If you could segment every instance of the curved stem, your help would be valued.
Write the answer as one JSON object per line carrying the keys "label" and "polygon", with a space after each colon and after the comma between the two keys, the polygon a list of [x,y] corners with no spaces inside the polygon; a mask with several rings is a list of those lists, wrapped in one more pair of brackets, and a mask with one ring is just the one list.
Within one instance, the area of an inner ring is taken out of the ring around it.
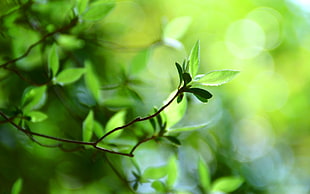
{"label": "curved stem", "polygon": [[96,141],[92,142],[88,142],[75,140],[61,138],[33,132],[22,127],[18,125],[12,120],[17,117],[10,118],[5,115],[2,111],[0,111],[0,115],[6,120],[0,122],[5,123],[7,122],[14,126],[17,129],[21,131],[30,137],[31,140],[40,145],[47,147],[58,147],[62,148],[62,144],[52,145],[46,145],[39,142],[31,136],[35,136],[42,137],[48,139],[54,140],[59,142],[75,144],[82,145],[86,145],[91,146],[98,150],[114,154],[131,157],[135,156],[133,154],[137,147],[146,142],[156,138],[158,136],[153,136],[142,140],[137,143],[131,150],[130,153],[127,153],[119,152],[103,148],[97,145],[104,139],[104,138],[113,133],[117,131],[125,128],[137,122],[148,120],[153,118],[157,116],[175,100],[179,94],[183,92],[182,89],[179,88],[174,96],[163,106],[156,112],[153,114],[149,116],[143,117],[139,117],[124,125],[116,128],[110,131],[104,135]]}
{"label": "curved stem", "polygon": [[153,114],[149,116],[147,116],[143,118],[139,117],[122,126],[115,128],[104,135],[96,141],[96,145],[97,144],[104,139],[104,138],[113,133],[116,131],[123,129],[129,126],[134,124],[134,123],[143,121],[148,120],[157,116],[158,115],[174,101],[180,93],[181,91],[182,90],[178,89],[175,95],[163,106],[156,112]]}

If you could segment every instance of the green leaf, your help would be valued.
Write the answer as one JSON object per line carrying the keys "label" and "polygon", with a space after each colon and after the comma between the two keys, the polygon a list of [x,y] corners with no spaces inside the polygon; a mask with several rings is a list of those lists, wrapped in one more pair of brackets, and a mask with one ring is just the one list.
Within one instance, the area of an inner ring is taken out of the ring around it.
{"label": "green leaf", "polygon": [[198,162],[198,171],[200,183],[203,188],[205,193],[209,193],[207,192],[210,191],[210,174],[209,169],[205,162],[201,157]]}
{"label": "green leaf", "polygon": [[43,121],[48,118],[48,116],[42,112],[38,111],[32,111],[28,113],[27,116],[28,116],[32,119],[29,121],[34,122],[39,122]]}
{"label": "green leaf", "polygon": [[79,39],[75,36],[73,35],[61,34],[57,36],[57,41],[59,45],[63,48],[70,50],[78,49],[84,46],[84,41],[80,39]]}
{"label": "green leaf", "polygon": [[179,103],[183,100],[184,94],[182,93],[178,95],[177,99],[177,103]]}
{"label": "green leaf", "polygon": [[[168,129],[180,121],[184,115],[186,111],[187,105],[187,100],[185,97],[179,104],[176,100],[171,103],[163,112],[163,113],[165,117],[163,118],[166,118],[167,124],[166,128]],[[168,98],[166,101],[167,103],[175,94],[175,90]]]}
{"label": "green leaf", "polygon": [[216,180],[215,181],[212,186],[212,191],[219,191],[229,193],[234,191],[240,187],[243,184],[244,180],[243,178],[239,177],[231,176],[227,176],[229,177],[223,177]]}
{"label": "green leaf", "polygon": [[141,72],[147,65],[149,57],[149,49],[144,49],[146,50],[143,50],[136,55],[131,62],[130,71],[133,74],[137,74]]}
{"label": "green leaf", "polygon": [[25,114],[34,109],[40,108],[40,107],[44,105],[46,98],[46,86],[42,86],[38,87],[29,87],[25,89],[22,99],[22,109]]}
{"label": "green leaf", "polygon": [[54,43],[50,50],[48,54],[48,64],[50,71],[51,69],[52,77],[54,77],[56,75],[59,69],[59,58],[57,52],[57,45],[55,44]]}
{"label": "green leaf", "polygon": [[154,131],[155,133],[156,129],[156,125],[155,120],[156,119],[153,118],[149,119],[149,120]]}
{"label": "green leaf", "polygon": [[14,183],[11,190],[11,194],[19,194],[21,192],[23,180],[20,178],[18,178]]}
{"label": "green leaf", "polygon": [[90,110],[87,116],[83,122],[83,141],[87,142],[90,141],[93,133],[94,123],[94,114],[92,110]]}
{"label": "green leaf", "polygon": [[167,166],[167,174],[168,172],[167,181],[167,185],[169,188],[173,188],[173,186],[175,183],[178,176],[178,168],[179,170],[177,163],[177,159],[174,154],[169,160]]}
{"label": "green leaf", "polygon": [[166,139],[173,143],[177,145],[181,145],[181,143],[176,137],[172,136],[164,136]]}
{"label": "green leaf", "polygon": [[181,85],[183,80],[183,71],[181,66],[179,65],[181,64],[175,63],[176,67],[178,71],[179,77],[179,81],[180,79],[179,85]]}
{"label": "green leaf", "polygon": [[192,77],[195,77],[198,71],[200,63],[200,43],[201,42],[197,41],[193,48],[191,50],[189,58],[189,72]]}
{"label": "green leaf", "polygon": [[166,187],[165,189],[165,185],[162,181],[156,180],[157,181],[153,181],[151,185],[154,190],[158,193],[165,193]]}
{"label": "green leaf", "polygon": [[173,128],[168,131],[168,134],[171,134],[183,132],[187,132],[203,128],[207,126],[209,124],[199,124],[201,125],[188,126],[180,128]]}
{"label": "green leaf", "polygon": [[104,134],[104,129],[100,123],[95,120],[94,119],[93,130],[95,134],[98,138],[102,137]]}
{"label": "green leaf", "polygon": [[168,23],[165,27],[163,31],[163,37],[166,38],[179,39],[184,35],[188,28],[191,22],[191,17],[187,16],[182,16],[184,17],[179,17],[174,19]]}
{"label": "green leaf", "polygon": [[94,100],[95,98],[98,102],[100,98],[101,100],[100,93],[100,82],[92,67],[92,64],[88,61],[86,61],[85,64],[86,71],[85,76],[84,75],[86,85],[88,89],[91,93],[94,98]]}
{"label": "green leaf", "polygon": [[184,85],[186,85],[192,81],[191,75],[188,73],[183,73],[182,76],[184,81]]}
{"label": "green leaf", "polygon": [[76,0],[76,4],[77,2],[76,7],[77,11],[80,16],[86,9],[89,1],[90,0]]}
{"label": "green leaf", "polygon": [[[106,129],[106,133],[116,128],[124,125],[125,124],[125,120],[126,112],[127,111],[123,110],[121,111],[120,111],[113,115],[107,123],[105,129]],[[106,139],[112,139],[116,137],[120,134],[121,131],[117,131],[106,137]]]}
{"label": "green leaf", "polygon": [[83,68],[69,68],[71,69],[66,69],[59,73],[55,79],[54,82],[59,84],[62,85],[66,85],[72,83],[76,81],[85,73],[85,69]]}
{"label": "green leaf", "polygon": [[212,71],[204,75],[202,75],[195,77],[194,83],[197,83],[201,85],[208,86],[217,86],[222,85],[232,80],[236,75],[240,73],[240,71],[234,70],[218,70],[216,71]]}
{"label": "green leaf", "polygon": [[100,0],[102,1],[97,1],[93,3],[91,3],[87,11],[83,14],[82,18],[85,20],[91,20],[91,21],[103,19],[114,7],[115,6],[115,2],[110,0]]}
{"label": "green leaf", "polygon": [[190,88],[184,91],[188,92],[193,93],[199,100],[203,102],[207,102],[208,100],[208,99],[212,98],[212,94],[206,90],[199,88]]}
{"label": "green leaf", "polygon": [[148,179],[159,179],[167,175],[167,166],[165,165],[161,165],[163,166],[154,167],[150,167],[146,169],[145,170],[143,173],[143,178]]}

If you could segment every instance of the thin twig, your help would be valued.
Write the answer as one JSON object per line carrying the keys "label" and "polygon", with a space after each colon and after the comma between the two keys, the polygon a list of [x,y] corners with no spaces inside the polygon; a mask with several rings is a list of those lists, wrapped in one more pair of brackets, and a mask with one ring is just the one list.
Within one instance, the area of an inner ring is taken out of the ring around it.
{"label": "thin twig", "polygon": [[123,129],[131,125],[132,125],[137,122],[148,120],[157,116],[158,115],[167,107],[174,101],[181,91],[180,88],[173,97],[174,98],[171,98],[169,102],[159,109],[158,111],[151,115],[143,118],[139,117],[124,125],[116,128],[110,131],[96,141],[96,145],[97,144],[104,139],[104,138],[113,133],[116,131]]}
{"label": "thin twig", "polygon": [[[61,138],[33,132],[22,127],[16,124],[13,120],[15,118],[10,118],[6,116],[3,112],[0,111],[0,115],[7,121],[4,122],[8,122],[11,124],[16,128],[24,133],[29,136],[31,140],[32,140],[40,145],[47,147],[59,147],[63,150],[62,144],[52,145],[48,145],[42,144],[32,137],[32,136],[36,136],[45,138],[53,140],[60,142],[75,144],[82,145],[86,145],[91,146],[98,150],[114,154],[132,157],[134,156],[133,153],[139,145],[146,142],[156,138],[158,136],[153,136],[142,140],[137,143],[131,150],[130,153],[127,153],[119,152],[103,148],[103,147],[98,146],[98,145],[104,138],[113,133],[117,131],[125,128],[132,125],[137,122],[148,120],[153,118],[157,116],[174,101],[181,92],[183,92],[182,89],[178,89],[178,90],[174,96],[163,106],[156,112],[153,114],[149,116],[143,117],[144,118],[139,117],[124,125],[116,128],[110,131],[104,135],[96,141],[92,142],[88,142],[75,140]],[[0,121],[3,122],[5,121]]]}
{"label": "thin twig", "polygon": [[43,42],[48,38],[56,34],[57,33],[62,32],[71,28],[77,24],[78,20],[78,18],[73,18],[69,24],[58,29],[45,35],[39,40],[28,47],[28,48],[25,52],[25,53],[18,57],[8,61],[0,65],[0,68],[3,68],[24,58],[27,56],[28,56],[32,49]]}

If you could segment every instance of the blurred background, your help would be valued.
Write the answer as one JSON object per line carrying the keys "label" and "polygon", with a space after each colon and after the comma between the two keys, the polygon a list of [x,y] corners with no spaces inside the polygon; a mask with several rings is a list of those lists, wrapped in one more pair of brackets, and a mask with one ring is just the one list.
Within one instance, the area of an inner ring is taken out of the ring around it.
{"label": "blurred background", "polygon": [[[74,66],[80,62],[90,60],[102,87],[99,99],[90,98],[89,93],[80,86],[67,86],[65,100],[72,101],[73,112],[78,112],[75,116],[85,118],[88,109],[77,104],[81,101],[89,106],[98,103],[101,114],[98,119],[106,122],[105,118],[126,107],[130,110],[127,117],[132,118],[150,113],[154,106],[160,107],[163,102],[177,86],[178,77],[174,64],[177,60],[180,64],[188,55],[192,46],[199,40],[201,49],[201,64],[199,74],[220,69],[232,69],[242,71],[234,80],[224,86],[207,88],[214,96],[206,105],[189,98],[186,115],[173,128],[180,128],[185,126],[202,125],[203,129],[180,134],[181,146],[176,148],[154,143],[147,144],[137,150],[135,160],[142,170],[150,166],[157,166],[165,162],[172,152],[177,152],[180,169],[176,190],[192,193],[199,193],[195,176],[196,162],[202,156],[209,166],[212,181],[221,176],[234,175],[242,176],[246,182],[234,193],[306,194],[310,192],[310,108],[310,2],[303,0],[225,0],[221,1],[203,0],[116,0],[114,8],[105,18],[92,23],[88,23],[70,33],[60,34],[57,40],[67,56],[61,56],[63,66]],[[124,167],[123,172],[129,174],[132,167],[130,160],[115,156],[94,157],[91,151],[65,153],[56,149],[43,148],[32,143],[25,137],[7,124],[1,124],[0,129],[0,163],[2,171],[0,175],[0,186],[7,194],[16,179],[22,176],[25,192],[40,193],[88,193],[113,192],[126,193],[126,187],[113,168],[106,166],[108,161]],[[33,21],[39,21],[37,28],[56,29],[59,21],[66,21],[67,14],[75,3],[71,1],[43,1],[35,0],[24,10]],[[32,43],[40,37],[40,30],[22,28],[11,30],[8,26],[13,23],[14,16],[1,19],[3,30],[1,40],[1,64],[7,60],[4,56],[18,56]],[[43,132],[56,135],[63,134],[57,127],[72,129],[79,128],[78,121],[73,120],[54,94],[49,94],[49,102],[42,109],[48,113],[49,120],[31,127],[35,129],[46,128]],[[0,108],[17,106],[26,84],[22,80],[6,71],[0,69]],[[35,72],[43,64],[35,53],[42,53],[39,48],[15,65],[37,80],[42,80]],[[130,98],[119,91],[105,89],[116,85],[128,78],[137,81],[131,87],[142,101]],[[138,69],[133,64],[136,56],[147,51],[144,68]],[[183,18],[172,28],[181,30],[165,35],[165,25],[179,17]],[[0,10],[4,13],[18,5],[17,1],[3,1]],[[153,191],[148,184],[141,184],[138,193],[152,193]],[[65,133],[71,137],[77,137],[79,132]],[[14,51],[6,50],[13,44],[17,44]],[[38,17],[44,15],[46,22]],[[12,91],[12,87],[17,87],[18,91]],[[72,56],[76,61],[72,63]]]}

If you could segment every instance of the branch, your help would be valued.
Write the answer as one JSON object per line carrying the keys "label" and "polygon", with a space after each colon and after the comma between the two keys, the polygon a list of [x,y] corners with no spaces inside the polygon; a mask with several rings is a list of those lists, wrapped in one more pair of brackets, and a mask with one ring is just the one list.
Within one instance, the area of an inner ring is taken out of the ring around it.
{"label": "branch", "polygon": [[7,62],[0,65],[0,68],[4,68],[11,64],[16,62],[28,56],[32,49],[43,42],[48,38],[56,34],[57,33],[65,31],[71,28],[77,24],[78,20],[78,18],[73,18],[69,24],[64,26],[63,27],[56,30],[45,35],[39,40],[28,47],[28,48],[25,52],[25,53],[18,57],[8,61]]}
{"label": "branch", "polygon": [[161,107],[158,111],[151,115],[143,118],[139,117],[124,125],[116,128],[110,131],[96,141],[96,145],[97,144],[104,139],[104,138],[113,133],[116,131],[123,129],[131,125],[132,125],[137,122],[148,120],[157,116],[158,115],[173,102],[182,91],[180,90],[182,89],[178,89],[178,90],[174,96],[170,99],[168,103]]}
{"label": "branch", "polygon": [[1,121],[1,123],[5,123],[7,122],[14,126],[15,128],[24,133],[33,141],[38,144],[45,147],[58,147],[62,149],[64,149],[62,145],[63,144],[50,145],[42,144],[32,137],[36,136],[48,139],[54,140],[59,142],[75,144],[89,146],[91,146],[98,150],[114,154],[132,157],[134,156],[133,153],[136,149],[137,147],[146,142],[156,138],[158,136],[153,136],[142,140],[137,143],[131,150],[130,153],[127,153],[119,152],[103,148],[97,145],[104,139],[104,138],[113,133],[117,131],[125,128],[132,125],[137,122],[148,120],[153,118],[157,116],[175,100],[179,94],[183,92],[183,90],[179,88],[174,96],[163,106],[156,112],[153,114],[149,116],[143,117],[144,118],[139,117],[124,125],[116,128],[110,131],[104,135],[96,141],[92,142],[87,142],[81,141],[62,138],[47,135],[38,133],[25,129],[22,127],[18,125],[12,120],[17,117],[10,118],[5,115],[2,111],[0,111],[0,115],[5,119],[5,121]]}

